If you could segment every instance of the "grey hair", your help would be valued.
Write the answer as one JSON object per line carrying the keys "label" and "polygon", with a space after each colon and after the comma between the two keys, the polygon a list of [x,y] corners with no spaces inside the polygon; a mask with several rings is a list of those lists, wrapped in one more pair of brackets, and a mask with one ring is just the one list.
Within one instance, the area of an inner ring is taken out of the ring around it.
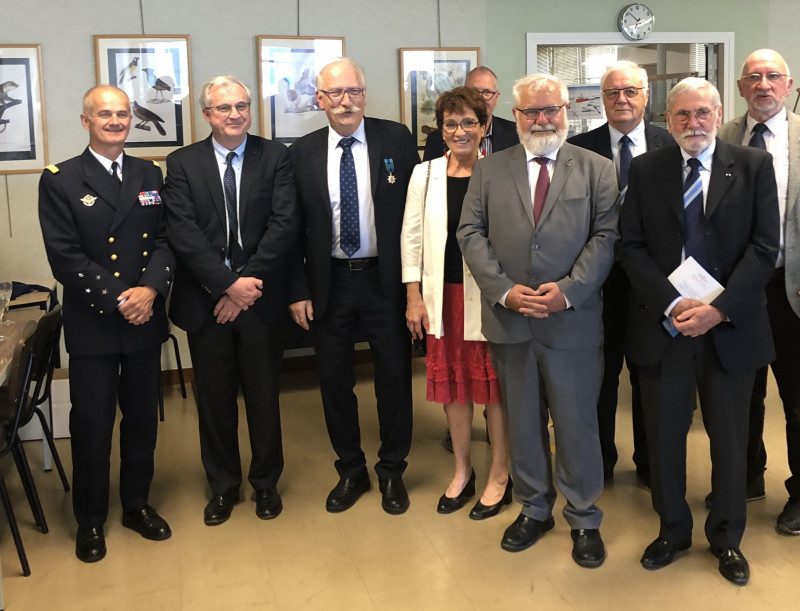
{"label": "grey hair", "polygon": [[672,100],[678,96],[691,91],[699,91],[706,90],[710,92],[714,109],[719,107],[721,103],[720,95],[716,87],[705,79],[694,77],[688,77],[678,82],[670,91],[667,96],[666,103],[667,110],[671,111]]}
{"label": "grey hair", "polygon": [[520,103],[521,94],[524,89],[533,88],[537,90],[549,84],[558,87],[561,93],[562,103],[568,103],[569,99],[567,86],[559,79],[549,74],[538,73],[527,75],[515,81],[512,91],[514,106],[518,107]]}
{"label": "grey hair", "polygon": [[606,80],[609,75],[616,72],[633,72],[638,74],[642,82],[642,86],[646,89],[648,89],[648,76],[646,70],[634,62],[627,60],[620,60],[608,66],[603,74],[601,78],[601,87],[604,86]]}
{"label": "grey hair", "polygon": [[318,91],[322,85],[322,73],[337,64],[345,64],[351,66],[356,71],[359,82],[362,86],[366,86],[366,84],[364,72],[360,65],[350,58],[346,57],[342,57],[326,64],[316,75],[315,84]]}
{"label": "grey hair", "polygon": [[245,84],[235,77],[231,75],[221,75],[213,78],[206,82],[203,86],[200,93],[199,100],[202,109],[208,108],[210,103],[210,93],[213,88],[223,86],[229,86],[238,85],[244,89],[248,102],[251,102],[251,93],[249,88]]}

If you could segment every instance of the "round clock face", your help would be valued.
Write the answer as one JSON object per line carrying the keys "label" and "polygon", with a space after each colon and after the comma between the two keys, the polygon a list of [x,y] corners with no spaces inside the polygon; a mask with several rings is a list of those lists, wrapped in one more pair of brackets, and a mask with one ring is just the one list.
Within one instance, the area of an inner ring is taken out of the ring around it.
{"label": "round clock face", "polygon": [[626,7],[620,12],[618,25],[621,33],[630,40],[641,40],[645,38],[653,31],[655,18],[653,12],[646,6],[642,4],[633,4]]}

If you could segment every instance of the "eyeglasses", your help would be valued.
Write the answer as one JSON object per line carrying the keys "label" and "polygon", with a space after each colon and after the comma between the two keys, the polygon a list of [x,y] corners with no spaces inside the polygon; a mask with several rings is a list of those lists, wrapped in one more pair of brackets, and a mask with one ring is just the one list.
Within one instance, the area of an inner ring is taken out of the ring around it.
{"label": "eyeglasses", "polygon": [[673,120],[683,125],[688,124],[692,116],[696,118],[698,122],[704,123],[710,120],[711,118],[716,116],[716,112],[715,109],[705,108],[706,107],[695,110],[697,111],[680,110],[670,114]]}
{"label": "eyeglasses", "polygon": [[343,99],[345,92],[351,99],[355,99],[363,97],[365,93],[365,88],[352,88],[327,90],[318,90],[322,93],[328,96],[333,101],[338,101]]}
{"label": "eyeglasses", "polygon": [[742,80],[751,85],[755,85],[760,84],[763,78],[765,78],[771,83],[776,83],[782,78],[788,76],[777,72],[770,72],[764,74],[756,73],[752,73],[741,77]]}
{"label": "eyeglasses", "polygon": [[448,120],[443,123],[442,128],[445,133],[451,134],[456,132],[459,126],[466,132],[476,129],[480,122],[470,118],[465,118],[460,123],[453,120]]}
{"label": "eyeglasses", "polygon": [[478,92],[480,93],[484,100],[488,101],[492,99],[493,97],[499,93],[498,91],[494,91],[489,89],[479,89]]}
{"label": "eyeglasses", "polygon": [[620,97],[620,93],[624,93],[626,98],[634,98],[638,96],[640,90],[646,89],[643,87],[624,87],[626,88],[604,89],[603,92],[603,96],[607,99],[616,99]]}
{"label": "eyeglasses", "polygon": [[212,107],[208,107],[204,110],[211,110],[212,108],[222,115],[229,115],[232,111],[235,108],[239,114],[245,114],[249,112],[250,104],[249,102],[240,102],[235,105],[224,104]]}
{"label": "eyeglasses", "polygon": [[567,104],[565,103],[558,106],[552,106],[541,108],[525,108],[527,109],[516,108],[517,111],[525,115],[526,118],[533,120],[539,119],[538,118],[541,113],[548,119],[556,117],[561,110]]}

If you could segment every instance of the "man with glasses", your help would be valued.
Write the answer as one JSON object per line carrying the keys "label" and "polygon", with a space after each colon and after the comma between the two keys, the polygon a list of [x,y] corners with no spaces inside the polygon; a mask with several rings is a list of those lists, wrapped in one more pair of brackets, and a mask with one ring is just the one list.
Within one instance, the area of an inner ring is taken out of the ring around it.
{"label": "man with glasses", "polygon": [[247,478],[254,490],[256,516],[262,519],[277,518],[283,507],[276,485],[283,469],[278,380],[283,348],[281,331],[288,302],[286,272],[289,253],[296,241],[299,224],[292,166],[286,146],[247,133],[251,123],[251,100],[249,88],[232,76],[219,76],[205,83],[199,96],[204,118],[212,128],[210,137],[171,153],[167,159],[168,173],[164,190],[168,236],[178,261],[169,312],[172,321],[187,332],[194,373],[198,413],[201,456],[212,496],[204,511],[204,523],[210,526],[225,523],[239,499],[242,476],[239,450],[237,396],[241,387],[245,405],[252,457]]}
{"label": "man with glasses", "polygon": [[[513,87],[514,111],[521,145],[494,154],[475,165],[457,233],[463,256],[481,291],[482,326],[497,373],[509,419],[511,467],[516,501],[523,503],[520,515],[505,531],[500,547],[513,553],[528,548],[554,526],[555,480],[567,502],[562,512],[570,527],[573,544],[572,558],[583,568],[599,567],[607,555],[599,530],[603,512],[595,504],[603,490],[603,474],[596,410],[602,367],[601,287],[612,265],[618,225],[617,186],[612,162],[566,142],[568,93],[565,85],[551,75],[533,74],[518,80]],[[551,470],[551,448],[547,422],[552,417],[557,441],[555,478]]]}
{"label": "man with glasses", "polygon": [[[780,209],[781,239],[777,263],[766,289],[767,306],[777,357],[771,365],[785,412],[788,459],[791,476],[784,482],[790,497],[776,523],[776,532],[786,535],[800,535],[800,374],[800,243],[800,127],[800,117],[785,108],[784,103],[793,90],[793,82],[787,64],[780,54],[770,49],[754,51],[745,61],[738,84],[740,95],[747,101],[748,113],[721,126],[719,133],[720,140],[765,149],[772,155],[777,183]],[[767,366],[757,370],[750,406],[749,433],[747,452],[747,500],[753,500],[765,497],[764,472],[767,458],[763,438],[767,373]],[[709,504],[713,503],[713,495],[709,495]]]}
{"label": "man with glasses", "polygon": [[[479,90],[487,106],[488,121],[485,134],[481,142],[480,149],[484,156],[506,149],[519,143],[515,122],[498,117],[494,117],[493,113],[498,103],[500,94],[495,73],[486,66],[478,66],[469,72],[465,80],[465,86],[473,87]],[[447,148],[440,130],[435,130],[428,135],[422,160],[427,161],[440,157],[446,152]]]}
{"label": "man with glasses", "polygon": [[[633,62],[623,60],[610,65],[601,78],[602,96],[607,122],[598,128],[572,137],[568,142],[595,152],[613,161],[616,169],[619,189],[625,191],[631,159],[674,142],[668,131],[651,124],[644,117],[649,95],[647,72]],[[603,287],[604,372],[597,408],[605,481],[612,480],[618,456],[615,440],[615,420],[617,407],[619,378],[624,360],[624,335],[628,306],[629,282],[620,263],[616,261]],[[631,411],[633,426],[633,457],[637,480],[642,486],[650,487],[650,470],[638,378],[634,367],[628,363],[631,387]]]}
{"label": "man with glasses", "polygon": [[410,358],[411,342],[405,319],[405,290],[401,281],[400,238],[408,181],[419,158],[410,131],[400,123],[365,117],[366,87],[362,69],[346,57],[324,66],[317,76],[317,101],[329,120],[329,126],[302,137],[290,149],[295,166],[298,197],[303,219],[292,275],[290,311],[294,321],[313,335],[325,419],[332,446],[338,457],[334,463],[340,479],[326,499],[327,512],[340,512],[349,509],[371,486],[360,436],[353,353],[357,328],[369,341],[374,364],[374,381],[381,441],[376,467],[384,510],[390,514],[403,514],[410,505],[402,477],[411,443],[412,413]]}
{"label": "man with glasses", "polygon": [[[662,569],[692,544],[692,514],[686,499],[686,442],[698,394],[704,423],[710,442],[714,503],[705,521],[705,533],[722,575],[737,586],[747,584],[750,568],[739,547],[745,527],[745,458],[749,402],[755,370],[773,360],[774,350],[769,331],[764,289],[776,262],[779,228],[777,193],[771,156],[757,149],[727,144],[715,138],[722,115],[719,93],[711,83],[695,77],[680,81],[667,96],[667,125],[677,144],[635,158],[631,165],[627,192],[621,214],[621,260],[631,282],[631,302],[626,339],[626,357],[638,368],[651,460],[652,503],[661,520],[658,537],[646,548],[640,562],[648,570]],[[687,283],[668,278],[675,273],[695,280]],[[702,294],[717,281],[721,292]],[[699,287],[693,292],[684,286]]]}

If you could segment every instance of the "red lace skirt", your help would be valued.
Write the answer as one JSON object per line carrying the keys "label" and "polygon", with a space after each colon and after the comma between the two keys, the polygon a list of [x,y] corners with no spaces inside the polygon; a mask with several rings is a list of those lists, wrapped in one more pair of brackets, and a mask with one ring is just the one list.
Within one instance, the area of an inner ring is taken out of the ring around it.
{"label": "red lace skirt", "polygon": [[463,340],[464,317],[463,284],[445,283],[442,318],[444,334],[439,340],[432,333],[426,336],[427,354],[426,358],[427,374],[427,390],[426,397],[428,401],[443,404],[455,402],[463,405],[469,401],[482,405],[500,402],[500,388],[496,373],[490,360],[487,343],[483,341],[467,341]]}

